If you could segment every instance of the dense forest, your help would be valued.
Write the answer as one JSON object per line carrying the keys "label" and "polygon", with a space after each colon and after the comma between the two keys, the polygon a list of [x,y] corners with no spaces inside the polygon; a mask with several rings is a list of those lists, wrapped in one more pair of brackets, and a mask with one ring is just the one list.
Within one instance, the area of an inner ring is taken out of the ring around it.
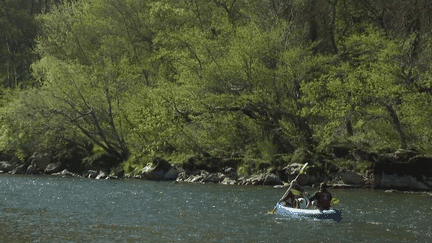
{"label": "dense forest", "polygon": [[160,156],[174,163],[180,163],[195,155],[206,155],[242,158],[241,171],[247,173],[262,168],[283,166],[300,150],[312,155],[323,153],[336,144],[354,144],[376,152],[410,148],[428,154],[432,147],[432,72],[432,2],[428,0],[156,0],[0,0],[0,151],[18,163],[23,162],[35,152],[52,151],[60,161],[79,158],[88,165],[107,154],[115,160],[105,160],[101,166],[130,172],[141,168],[155,156]]}

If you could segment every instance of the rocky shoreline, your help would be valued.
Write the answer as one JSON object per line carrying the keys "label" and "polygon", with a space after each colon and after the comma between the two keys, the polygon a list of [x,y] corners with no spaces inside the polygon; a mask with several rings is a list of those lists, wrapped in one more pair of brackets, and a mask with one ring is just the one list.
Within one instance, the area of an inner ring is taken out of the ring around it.
{"label": "rocky shoreline", "polygon": [[[76,177],[98,179],[116,179],[120,178],[165,181],[172,181],[176,183],[217,183],[227,185],[266,185],[278,188],[288,186],[290,181],[297,176],[304,163],[292,163],[279,170],[275,169],[249,175],[239,175],[237,169],[239,161],[232,159],[225,159],[210,157],[203,159],[192,159],[180,166],[174,165],[160,157],[156,157],[141,170],[130,174],[118,174],[104,170],[88,170],[83,173],[74,173],[62,168],[61,164],[51,162],[46,154],[35,154],[24,164],[15,166],[7,161],[0,161],[0,173],[19,174],[42,174],[65,177]],[[385,157],[378,161],[373,168],[365,173],[355,172],[342,167],[335,173],[323,173],[312,163],[305,174],[299,175],[298,182],[304,187],[315,187],[322,181],[327,182],[330,188],[337,189],[381,189],[390,192],[419,192],[429,194],[432,190],[432,180],[431,173],[432,158],[413,156],[408,159],[409,163],[401,163]],[[403,153],[406,158],[407,151],[400,151],[399,157]]]}

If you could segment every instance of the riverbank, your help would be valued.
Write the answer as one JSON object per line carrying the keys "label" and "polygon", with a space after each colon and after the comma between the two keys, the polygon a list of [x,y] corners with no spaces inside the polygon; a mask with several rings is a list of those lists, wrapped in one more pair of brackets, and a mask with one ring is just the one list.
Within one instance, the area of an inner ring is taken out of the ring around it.
{"label": "riverbank", "polygon": [[[55,173],[16,173],[16,169],[8,172],[0,171],[3,174],[15,174],[34,175],[69,178],[87,178],[97,180],[115,180],[119,179],[134,180],[165,181],[172,181],[172,183],[216,184],[229,185],[264,186],[271,186],[275,188],[288,188],[290,180],[286,181],[282,181],[277,171],[273,173],[269,172],[255,174],[244,176],[239,176],[234,168],[229,167],[223,172],[210,173],[204,170],[193,171],[188,173],[181,167],[169,164],[169,162],[156,157],[154,162],[159,161],[156,165],[152,163],[137,174],[131,174],[117,175],[103,171],[89,170],[82,174],[70,172],[66,169]],[[342,170],[331,180],[325,180],[331,189],[366,189],[384,191],[388,193],[393,193],[416,194],[432,196],[432,190],[406,190],[405,186],[402,190],[400,187],[388,188],[377,187],[373,175],[365,176],[350,171]],[[312,180],[317,178],[307,173],[299,176],[298,181],[306,188],[317,188],[321,180]],[[297,168],[302,167],[302,164],[292,164],[287,167],[291,172],[288,178],[296,177],[298,173]],[[367,179],[361,180],[356,180],[360,183],[352,183],[355,177],[362,177]],[[3,160],[0,164],[5,165]],[[170,167],[168,169],[161,169]],[[310,184],[314,181],[316,183]]]}
{"label": "riverbank", "polygon": [[315,187],[322,182],[327,182],[332,189],[355,189],[359,188],[404,191],[432,191],[432,159],[411,150],[399,150],[395,152],[386,154],[377,154],[351,149],[343,149],[339,147],[333,149],[332,156],[312,156],[306,153],[297,153],[303,156],[292,156],[290,161],[283,163],[278,167],[257,165],[261,169],[254,172],[249,171],[245,173],[245,159],[231,157],[225,158],[210,156],[195,156],[182,163],[172,163],[160,157],[155,157],[143,168],[126,173],[121,170],[97,166],[80,172],[75,172],[67,168],[60,162],[54,162],[48,153],[42,154],[36,153],[24,163],[16,165],[8,161],[0,161],[0,172],[14,174],[44,174],[63,177],[77,177],[99,179],[111,179],[124,178],[148,180],[196,183],[215,183],[227,185],[265,185],[279,187],[286,187],[298,174],[306,161],[309,165],[305,173],[299,176],[297,180],[300,185],[307,187]]}

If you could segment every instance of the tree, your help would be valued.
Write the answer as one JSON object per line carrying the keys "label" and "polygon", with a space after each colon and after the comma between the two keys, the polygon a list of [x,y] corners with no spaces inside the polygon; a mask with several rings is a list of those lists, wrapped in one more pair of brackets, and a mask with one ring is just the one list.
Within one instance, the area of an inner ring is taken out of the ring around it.
{"label": "tree", "polygon": [[3,1],[0,4],[0,41],[2,44],[0,47],[0,69],[0,80],[4,87],[16,88],[27,85],[30,80],[30,63],[36,59],[36,55],[32,51],[34,44],[34,39],[37,33],[37,27],[32,15],[29,14],[26,10],[21,8],[18,4],[14,5],[13,2]]}
{"label": "tree", "polygon": [[[382,139],[392,141],[391,133],[383,134],[383,127],[386,127],[386,123],[392,126],[399,138],[399,143],[402,148],[406,148],[408,144],[405,128],[406,125],[401,122],[400,108],[408,91],[398,78],[398,75],[401,71],[401,67],[397,61],[402,55],[400,45],[384,37],[382,33],[370,27],[365,33],[352,35],[345,42],[345,52],[341,55],[337,65],[329,73],[310,83],[303,86],[301,90],[308,91],[305,101],[312,105],[305,109],[312,113],[326,118],[323,131],[327,133],[320,136],[325,145],[334,138],[341,135],[346,138],[354,135],[353,126],[363,136],[372,141],[374,140],[371,136],[378,136]],[[345,127],[347,132],[337,133],[341,127]],[[354,126],[350,123],[355,120]],[[389,128],[385,128],[387,132]]]}
{"label": "tree", "polygon": [[[32,91],[23,101],[29,106],[27,112],[41,114],[41,118],[48,120],[53,119],[56,123],[67,124],[74,130],[79,132],[108,153],[118,158],[119,162],[129,157],[129,150],[126,139],[128,133],[123,127],[124,123],[121,108],[126,100],[127,94],[132,91],[144,80],[148,83],[148,75],[141,59],[140,54],[147,50],[149,41],[141,34],[142,28],[134,29],[136,23],[122,18],[128,14],[123,11],[134,9],[122,2],[102,1],[89,3],[79,2],[71,4],[65,4],[55,8],[50,13],[40,17],[43,34],[39,40],[37,51],[43,58],[33,65],[33,73],[41,87]],[[55,130],[56,124],[46,123],[47,129]],[[107,29],[114,20],[116,28]],[[141,4],[137,0],[134,4]]]}

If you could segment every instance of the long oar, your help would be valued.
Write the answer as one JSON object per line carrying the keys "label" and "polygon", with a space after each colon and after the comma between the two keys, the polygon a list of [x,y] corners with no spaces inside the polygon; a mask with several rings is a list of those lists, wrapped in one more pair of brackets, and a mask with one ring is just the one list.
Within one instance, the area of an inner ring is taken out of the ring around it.
{"label": "long oar", "polygon": [[[291,183],[289,187],[285,193],[278,202],[274,208],[274,209],[267,213],[270,214],[274,214],[278,204],[279,203],[286,197],[290,190],[291,190],[292,186],[293,183]],[[299,173],[293,181],[296,181],[299,176],[303,173],[308,164],[309,163],[305,163],[303,167],[301,169]]]}

